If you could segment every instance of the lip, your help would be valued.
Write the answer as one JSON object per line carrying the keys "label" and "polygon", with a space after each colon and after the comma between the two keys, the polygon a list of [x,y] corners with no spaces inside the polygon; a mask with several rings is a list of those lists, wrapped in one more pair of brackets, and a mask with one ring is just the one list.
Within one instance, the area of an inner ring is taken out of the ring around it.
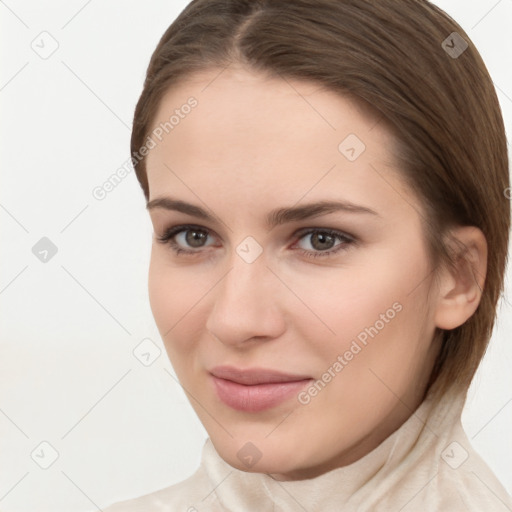
{"label": "lip", "polygon": [[214,367],[210,372],[215,390],[220,400],[235,410],[250,412],[256,412],[275,407],[295,395],[303,388],[313,380],[311,376],[285,373],[270,369],[260,368],[239,369],[227,366]]}
{"label": "lip", "polygon": [[229,366],[218,366],[213,368],[210,372],[214,377],[231,381],[239,384],[250,385],[274,383],[279,383],[299,381],[313,378],[311,376],[300,374],[288,374],[276,370],[264,368],[254,368],[240,369]]}

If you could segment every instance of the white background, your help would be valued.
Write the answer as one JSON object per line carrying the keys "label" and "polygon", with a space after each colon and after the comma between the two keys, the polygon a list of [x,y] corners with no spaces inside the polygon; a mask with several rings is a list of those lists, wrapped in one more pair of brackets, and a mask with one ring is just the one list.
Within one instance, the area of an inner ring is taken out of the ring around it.
{"label": "white background", "polygon": [[[56,0],[44,2],[0,0],[1,66],[0,80],[2,180],[0,195],[1,256],[0,275],[0,310],[2,326],[0,349],[0,509],[4,512],[48,512],[95,511],[115,501],[145,494],[184,479],[196,469],[206,434],[177,383],[152,318],[147,295],[147,276],[152,230],[141,190],[132,171],[102,202],[92,196],[93,188],[105,182],[128,158],[131,120],[149,59],[161,35],[187,3],[181,0],[126,1]],[[471,389],[463,420],[469,438],[511,494],[512,488],[512,362],[510,289],[507,285],[491,347]],[[495,82],[510,137],[512,118],[512,0],[488,1],[440,0],[435,1],[463,26],[481,53]],[[162,349],[162,355],[148,368],[133,356],[133,349],[147,337]],[[31,250],[42,237],[49,237],[59,251],[45,264]],[[59,43],[57,51],[44,60],[30,47],[45,37],[45,48],[51,47],[50,36],[38,36],[45,30]],[[59,456],[47,470],[38,465],[49,461],[51,450],[40,442],[49,442]]]}

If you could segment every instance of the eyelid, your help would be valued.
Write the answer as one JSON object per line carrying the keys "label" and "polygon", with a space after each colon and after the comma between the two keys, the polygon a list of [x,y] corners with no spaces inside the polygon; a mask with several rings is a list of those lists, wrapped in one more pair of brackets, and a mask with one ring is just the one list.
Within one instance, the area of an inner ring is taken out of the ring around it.
{"label": "eyelid", "polygon": [[[291,236],[299,239],[308,234],[315,232],[329,232],[337,236],[344,237],[354,242],[358,239],[355,236],[346,231],[337,228],[317,226],[313,226],[309,227],[305,227],[296,229]],[[188,230],[206,231],[208,235],[213,235],[222,240],[222,238],[212,229],[205,226],[194,224],[177,224],[164,229],[162,237],[168,236],[171,237]]]}
{"label": "eyelid", "polygon": [[[305,234],[311,231],[320,231],[322,230],[335,232],[341,235],[346,235],[347,237],[355,239],[356,237],[349,232],[343,229],[330,226],[314,225],[301,227],[292,232],[292,236],[296,236]],[[189,223],[185,223],[181,224],[174,224],[168,227],[164,227],[163,232],[165,233],[174,230],[176,233],[182,230],[191,229],[195,229],[205,231],[214,235],[221,239],[223,238],[215,232],[215,230],[204,225]]]}
{"label": "eyelid", "polygon": [[300,228],[294,232],[293,236],[296,237],[301,238],[305,235],[309,234],[313,232],[324,232],[331,233],[334,235],[347,238],[354,242],[356,241],[356,237],[348,232],[343,230],[329,227],[324,227],[317,226],[313,227]]}

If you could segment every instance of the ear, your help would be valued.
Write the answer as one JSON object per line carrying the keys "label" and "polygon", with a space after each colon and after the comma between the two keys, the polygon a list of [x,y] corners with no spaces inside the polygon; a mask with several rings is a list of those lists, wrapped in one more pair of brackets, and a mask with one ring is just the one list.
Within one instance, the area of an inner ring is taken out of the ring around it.
{"label": "ear", "polygon": [[462,325],[476,310],[480,302],[487,269],[487,242],[481,230],[473,226],[465,226],[453,229],[449,241],[456,263],[454,268],[446,267],[440,272],[439,283],[439,293],[435,316],[435,325],[441,329],[450,330]]}

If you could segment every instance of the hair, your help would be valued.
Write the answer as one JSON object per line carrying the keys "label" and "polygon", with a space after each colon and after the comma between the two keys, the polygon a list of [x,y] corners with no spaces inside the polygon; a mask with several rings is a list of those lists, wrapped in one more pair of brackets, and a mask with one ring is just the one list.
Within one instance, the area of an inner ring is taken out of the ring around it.
{"label": "hair", "polygon": [[[442,10],[425,0],[192,0],[169,27],[161,38],[150,60],[142,92],[135,109],[131,142],[132,161],[145,198],[150,200],[145,160],[137,154],[148,136],[163,96],[174,85],[197,72],[237,64],[269,76],[311,81],[370,106],[391,129],[397,144],[395,151],[401,176],[420,199],[424,212],[425,236],[433,264],[456,264],[445,237],[453,226],[476,226],[484,233],[488,246],[488,266],[480,302],[476,311],[463,325],[451,330],[436,329],[434,336],[440,343],[440,350],[426,389],[436,399],[454,387],[465,394],[490,341],[505,274],[510,222],[510,205],[505,193],[509,186],[507,145],[503,119],[494,86],[483,60],[464,30]],[[448,52],[456,45],[464,51],[459,55]]]}

